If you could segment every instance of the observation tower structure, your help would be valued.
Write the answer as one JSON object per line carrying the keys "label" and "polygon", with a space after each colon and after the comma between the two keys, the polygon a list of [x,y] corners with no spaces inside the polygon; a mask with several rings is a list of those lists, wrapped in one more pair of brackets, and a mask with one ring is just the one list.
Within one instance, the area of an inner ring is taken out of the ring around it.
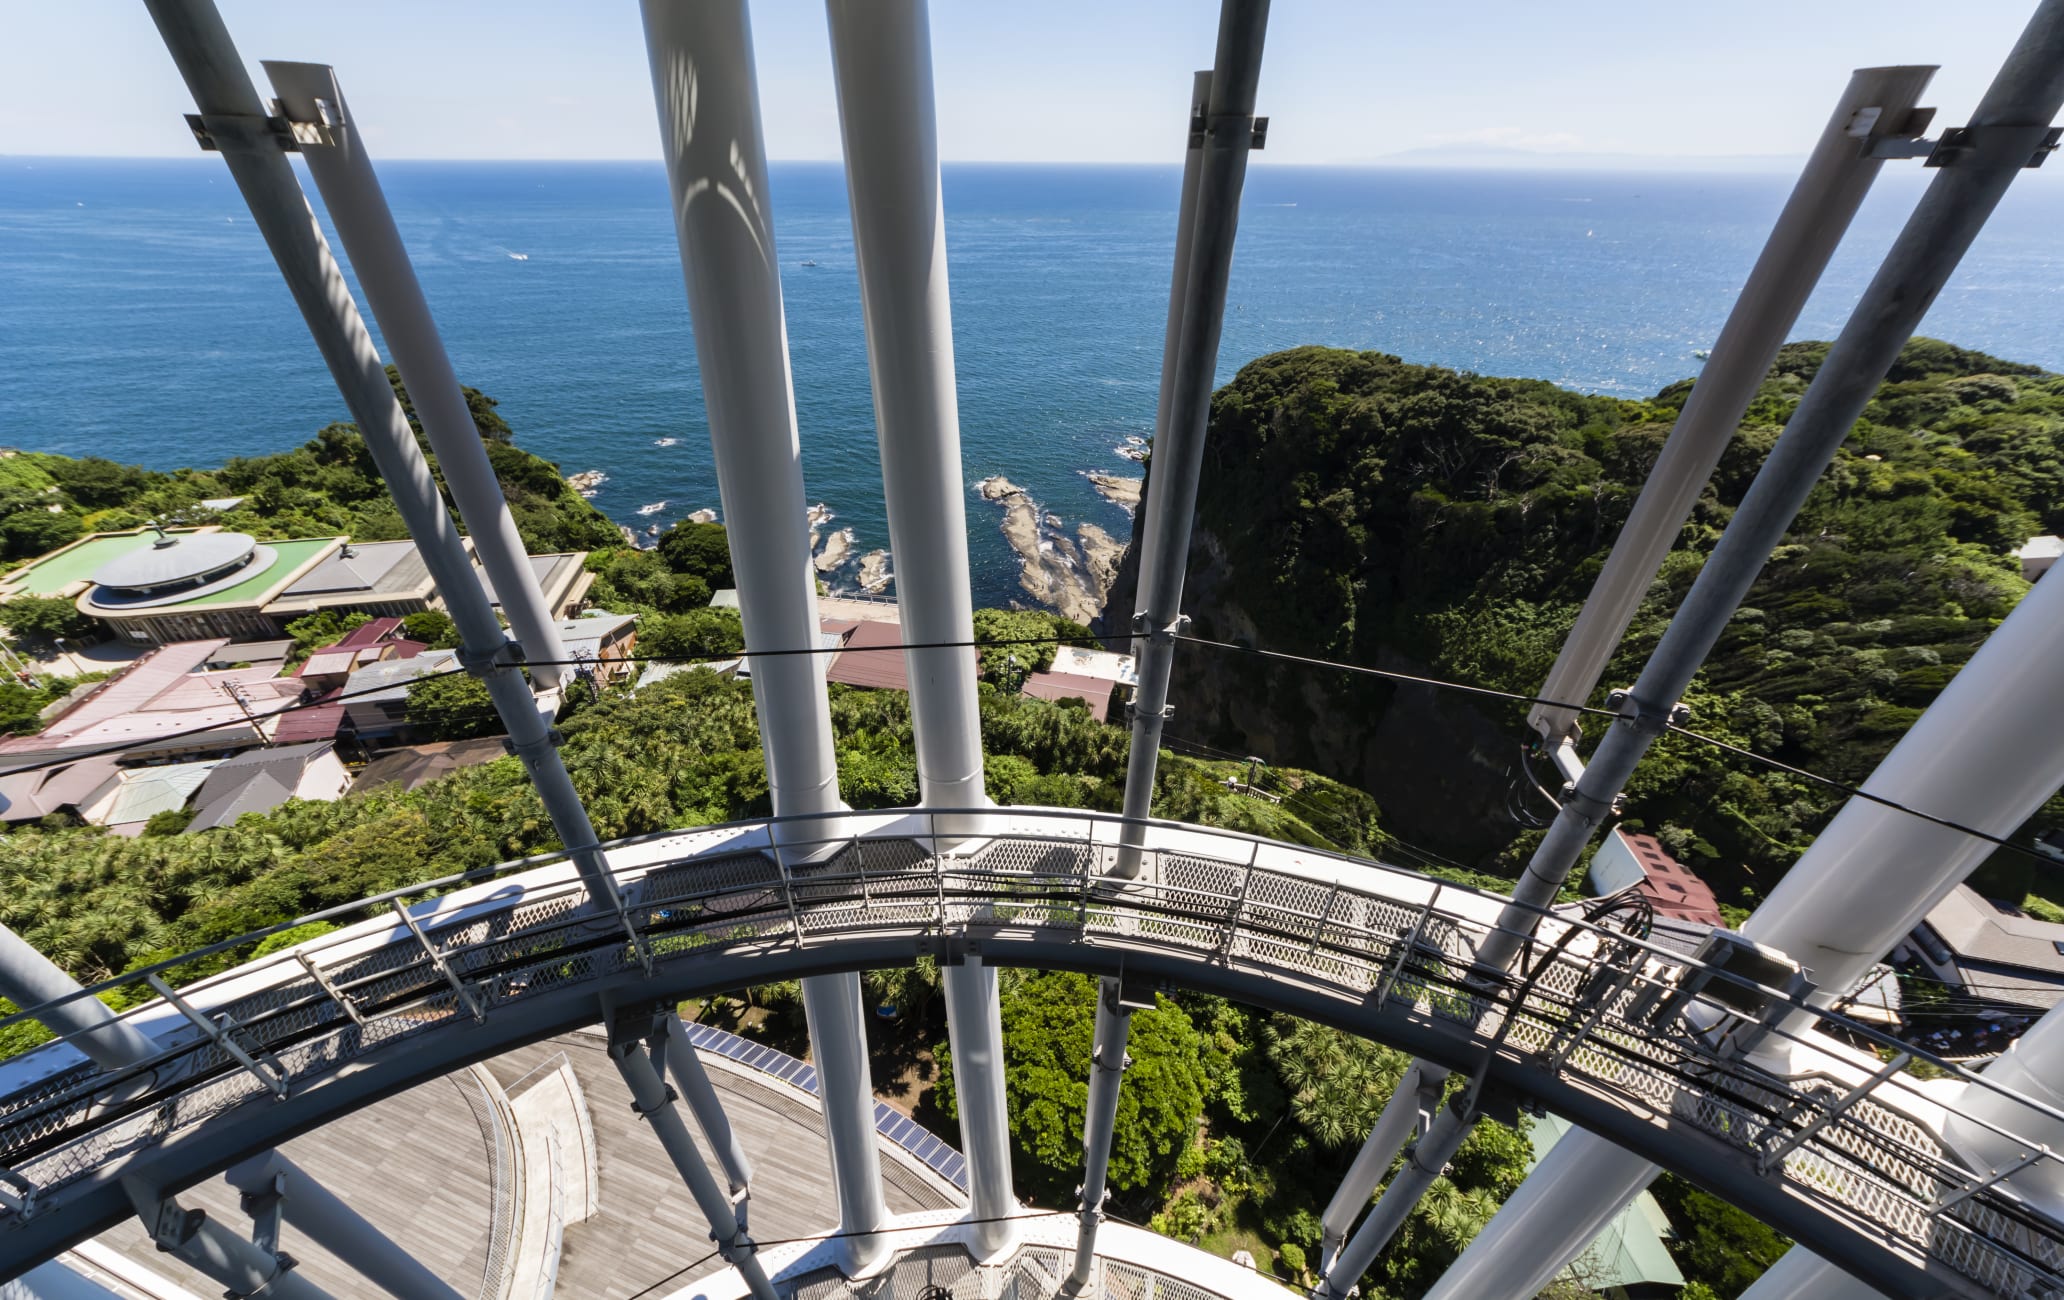
{"label": "observation tower structure", "polygon": [[[1798,1241],[1756,1296],[2064,1297],[2064,1013],[2052,1012],[1988,1070],[1908,1071],[1925,1054],[1842,1017],[1830,1003],[2064,783],[2064,583],[2038,583],[1739,932],[1715,931],[1693,957],[1655,945],[1616,899],[1573,912],[1555,898],[1653,741],[1687,721],[1679,699],[1824,468],[2002,195],[2055,147],[2064,90],[2064,0],[2044,0],[1966,125],[1928,138],[1927,67],[1862,69],[1844,88],[1533,716],[1567,780],[1554,821],[1509,897],[1443,883],[1398,867],[1151,816],[1155,779],[1245,168],[1268,126],[1257,114],[1267,0],[1223,0],[1214,61],[1169,115],[1185,159],[1133,638],[1139,669],[1123,812],[994,806],[984,793],[928,12],[922,0],[827,0],[834,69],[922,790],[916,807],[856,812],[841,799],[817,628],[800,452],[749,18],[743,0],[642,0],[647,53],[774,809],[767,819],[601,842],[556,750],[561,651],[336,71],[271,62],[263,101],[210,0],[146,0],[195,101],[194,137],[227,165],[389,487],[560,840],[560,850],[359,900],[85,988],[17,936],[0,929],[0,992],[55,1040],[0,1063],[0,1278],[27,1297],[128,1295],[79,1265],[80,1244],[133,1220],[206,1291],[301,1300],[360,1292],[424,1300],[472,1293],[284,1150],[423,1084],[573,1032],[593,1032],[627,1110],[691,1199],[719,1266],[655,1295],[811,1300],[933,1287],[964,1300],[1051,1295],[1256,1300],[1289,1294],[1271,1278],[1109,1219],[1103,1209],[1131,1015],[1161,989],[1197,989],[1322,1022],[1411,1052],[1415,1061],[1326,1211],[1321,1290],[1347,1295],[1478,1121],[1545,1107],[1577,1124],[1431,1294],[1447,1299],[1532,1296],[1661,1168],[1686,1177]],[[1934,176],[1639,678],[1594,704],[1605,662],[1877,172],[1923,162]],[[682,999],[791,978],[803,981],[820,1146],[780,1156],[827,1191],[836,1220],[779,1241],[764,1232],[766,1163],[749,1158]],[[892,1213],[856,973],[925,957],[942,964],[962,1138],[958,1204]],[[1078,1204],[1055,1213],[1014,1195],[996,968],[1070,968],[1098,978]],[[440,463],[447,506],[286,154],[305,161]],[[205,582],[245,556],[248,537],[128,576],[131,587]],[[294,1261],[303,1239],[344,1262],[349,1286],[324,1287]],[[458,539],[455,506],[509,617],[504,628]],[[314,919],[336,929],[258,957],[259,941]],[[220,1178],[240,1197],[241,1218],[193,1205]],[[491,1291],[551,1295],[551,1271]],[[225,953],[243,958],[201,979],[182,975]],[[1579,722],[1603,719],[1588,755]]]}

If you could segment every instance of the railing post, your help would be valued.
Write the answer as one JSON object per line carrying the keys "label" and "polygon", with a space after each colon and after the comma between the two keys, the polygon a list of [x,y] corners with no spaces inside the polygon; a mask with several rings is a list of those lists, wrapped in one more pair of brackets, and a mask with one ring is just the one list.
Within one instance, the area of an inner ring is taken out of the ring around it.
{"label": "railing post", "polygon": [[221,1050],[238,1062],[240,1066],[258,1080],[278,1099],[288,1096],[289,1086],[286,1070],[272,1054],[263,1050],[241,1025],[228,1015],[208,1016],[186,1001],[157,974],[147,975],[147,981],[161,997],[191,1023],[197,1027]]}
{"label": "railing post", "polygon": [[1380,983],[1375,995],[1375,1006],[1378,1011],[1382,1010],[1409,960],[1416,951],[1429,919],[1434,914],[1441,887],[1436,881],[1433,892],[1415,920],[1411,930],[1400,947],[1397,959]]}
{"label": "railing post", "polygon": [[1757,1159],[1756,1167],[1759,1174],[1766,1174],[1774,1167],[1780,1167],[1789,1154],[1814,1138],[1826,1128],[1846,1115],[1853,1106],[1894,1075],[1902,1071],[1912,1058],[1909,1052],[1898,1052],[1867,1079],[1851,1088],[1804,1128],[1787,1135]]}
{"label": "railing post", "polygon": [[485,1009],[478,1001],[473,990],[461,979],[442,954],[431,942],[406,905],[399,898],[391,901],[392,910],[403,922],[424,952],[436,972],[446,980],[470,1015],[477,1021],[484,1021]]}

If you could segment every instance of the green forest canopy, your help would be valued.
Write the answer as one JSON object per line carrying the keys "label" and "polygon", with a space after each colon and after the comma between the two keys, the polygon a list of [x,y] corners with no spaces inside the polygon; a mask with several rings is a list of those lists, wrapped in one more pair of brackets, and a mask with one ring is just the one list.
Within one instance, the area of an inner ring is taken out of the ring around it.
{"label": "green forest canopy", "polygon": [[[1537,690],[1692,385],[1684,380],[1644,402],[1577,394],[1543,382],[1494,378],[1407,364],[1393,356],[1308,347],[1256,359],[1215,395],[1198,521],[1226,550],[1224,591],[1273,649],[1369,664],[1404,660],[1447,678],[1527,693]],[[1697,729],[1847,782],[1860,782],[2027,589],[2010,551],[2035,533],[2064,530],[2064,377],[1928,339],[1911,341],[1687,695]],[[1714,882],[1722,898],[1752,902],[1771,886],[1840,801],[1834,792],[1673,736],[1661,742],[1630,785],[1629,818]],[[1600,691],[1632,681],[1827,351],[1824,343],[1785,346],[1607,674]],[[1389,690],[1276,672],[1251,685],[1293,712],[1307,687],[1372,719],[1389,700]],[[1495,725],[1518,738],[1520,715],[1504,710]],[[1339,764],[1303,754],[1287,758],[1338,773]]]}

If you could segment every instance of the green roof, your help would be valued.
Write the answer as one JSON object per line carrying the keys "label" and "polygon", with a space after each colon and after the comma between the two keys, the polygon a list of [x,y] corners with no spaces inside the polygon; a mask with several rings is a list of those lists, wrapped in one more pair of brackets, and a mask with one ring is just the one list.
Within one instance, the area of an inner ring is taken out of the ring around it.
{"label": "green roof", "polygon": [[[93,535],[45,556],[10,575],[8,585],[15,588],[15,594],[58,595],[73,584],[90,580],[93,574],[110,561],[148,546],[156,540],[156,534],[147,528],[132,532]],[[191,532],[197,530],[169,530],[176,532]]]}
{"label": "green roof", "polygon": [[135,612],[155,614],[188,609],[220,607],[255,601],[282,585],[290,574],[336,543],[335,537],[263,542],[276,553],[275,561],[252,577],[234,585],[191,600],[139,609]]}
{"label": "green roof", "polygon": [[[1582,1284],[1593,1291],[1649,1285],[1682,1286],[1685,1280],[1661,1239],[1671,1231],[1668,1220],[1650,1193],[1643,1191],[1588,1246],[1576,1265]],[[1527,1134],[1535,1152],[1529,1171],[1574,1126],[1556,1115],[1542,1115],[1534,1119]]]}

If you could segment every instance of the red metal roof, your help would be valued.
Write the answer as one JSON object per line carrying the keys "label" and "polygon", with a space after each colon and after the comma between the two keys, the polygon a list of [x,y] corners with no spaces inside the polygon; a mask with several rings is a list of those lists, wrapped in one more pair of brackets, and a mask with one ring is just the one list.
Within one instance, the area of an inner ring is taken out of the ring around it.
{"label": "red metal roof", "polygon": [[1112,680],[1062,672],[1040,671],[1027,675],[1022,687],[1022,694],[1046,700],[1081,699],[1088,704],[1091,715],[1100,722],[1106,721],[1115,684]]}
{"label": "red metal roof", "polygon": [[1619,832],[1645,873],[1646,881],[1641,889],[1657,913],[1694,923],[1719,927],[1726,924],[1711,888],[1698,876],[1673,858],[1653,836],[1623,830]]}
{"label": "red metal roof", "polygon": [[854,686],[908,691],[908,679],[900,624],[884,622],[863,622],[848,624],[843,621],[825,620],[821,625],[824,631],[845,634],[845,647],[832,657],[826,673],[828,680]]}
{"label": "red metal roof", "polygon": [[335,739],[342,728],[345,718],[345,705],[341,703],[325,703],[288,712],[279,716],[273,738],[275,744],[288,744]]}
{"label": "red metal roof", "polygon": [[374,618],[354,629],[332,645],[329,649],[354,649],[373,645],[393,634],[402,624],[402,618],[389,616]]}

